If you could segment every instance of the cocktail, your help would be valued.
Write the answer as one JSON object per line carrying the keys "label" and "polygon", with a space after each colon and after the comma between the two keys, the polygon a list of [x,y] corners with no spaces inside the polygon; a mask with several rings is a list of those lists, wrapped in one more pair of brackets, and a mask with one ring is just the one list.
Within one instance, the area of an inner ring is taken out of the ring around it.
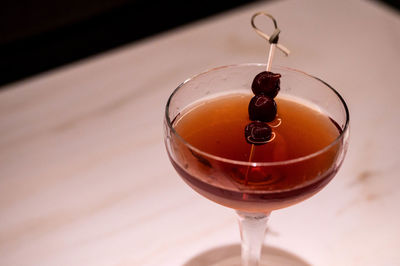
{"label": "cocktail", "polygon": [[[322,80],[300,71],[284,67],[269,67],[268,72],[266,64],[241,64],[215,68],[197,75],[183,82],[171,95],[166,106],[164,129],[166,149],[172,164],[178,173],[186,183],[201,195],[215,202],[235,210],[238,214],[242,240],[242,265],[258,265],[269,213],[275,210],[295,204],[310,197],[322,189],[335,175],[344,159],[349,133],[349,113],[345,102],[338,92]],[[265,91],[259,92],[256,82],[261,80],[260,75],[267,75],[265,85],[274,87],[277,91],[270,94]],[[274,101],[275,114],[271,115],[270,107],[264,104],[270,100]]]}

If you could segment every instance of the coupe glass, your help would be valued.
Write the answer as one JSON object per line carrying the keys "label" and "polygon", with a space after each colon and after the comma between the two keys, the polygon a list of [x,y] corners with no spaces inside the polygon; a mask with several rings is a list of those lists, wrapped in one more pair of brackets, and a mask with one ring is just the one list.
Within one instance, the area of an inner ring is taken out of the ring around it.
{"label": "coupe glass", "polygon": [[[171,162],[178,173],[186,183],[201,195],[217,203],[237,211],[242,243],[242,266],[248,266],[259,265],[261,250],[267,225],[267,221],[271,211],[295,204],[310,197],[322,189],[335,175],[340,167],[346,153],[349,133],[349,113],[345,102],[338,92],[322,80],[300,71],[284,67],[273,67],[271,71],[281,74],[281,89],[277,97],[289,97],[301,102],[309,103],[330,118],[340,132],[339,136],[328,145],[314,153],[301,157],[284,161],[270,162],[237,161],[213,155],[194,147],[178,134],[174,128],[174,123],[183,111],[194,104],[206,99],[232,93],[251,93],[251,84],[254,77],[267,67],[263,64],[243,64],[219,67],[209,70],[190,78],[178,86],[171,95],[166,105],[164,126],[165,144]],[[253,186],[239,182],[244,170],[250,175],[264,175],[266,186]],[[285,179],[295,176],[298,183],[289,187],[285,187]],[[267,185],[274,182],[283,186]]]}

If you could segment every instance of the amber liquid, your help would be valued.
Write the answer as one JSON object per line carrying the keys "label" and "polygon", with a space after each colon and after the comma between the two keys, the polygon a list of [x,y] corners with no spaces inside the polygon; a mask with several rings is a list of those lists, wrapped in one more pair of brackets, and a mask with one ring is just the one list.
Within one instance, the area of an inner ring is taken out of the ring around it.
{"label": "amber liquid", "polygon": [[244,134],[244,128],[249,122],[247,107],[252,95],[240,94],[232,94],[214,98],[200,102],[178,115],[174,121],[173,125],[176,131],[192,148],[188,148],[180,138],[174,138],[173,145],[175,153],[171,158],[173,164],[185,181],[201,194],[219,203],[232,208],[250,211],[268,211],[293,204],[310,196],[326,185],[338,169],[336,163],[340,145],[334,141],[341,133],[340,127],[331,119],[319,111],[309,106],[287,98],[277,97],[278,114],[276,119],[270,123],[273,131],[273,138],[269,143],[262,145],[252,145],[246,142]]}

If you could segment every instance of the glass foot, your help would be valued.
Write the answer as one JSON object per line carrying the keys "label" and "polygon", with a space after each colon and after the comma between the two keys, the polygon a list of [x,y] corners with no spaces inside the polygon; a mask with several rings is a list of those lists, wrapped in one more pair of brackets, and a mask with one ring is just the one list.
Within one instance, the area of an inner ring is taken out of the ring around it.
{"label": "glass foot", "polygon": [[[206,265],[211,266],[241,266],[241,249],[240,245],[230,245],[228,246],[218,247],[204,252],[186,262],[183,266],[202,266]],[[298,256],[287,251],[277,248],[269,246],[263,246],[260,266],[311,266],[311,264],[307,262]]]}

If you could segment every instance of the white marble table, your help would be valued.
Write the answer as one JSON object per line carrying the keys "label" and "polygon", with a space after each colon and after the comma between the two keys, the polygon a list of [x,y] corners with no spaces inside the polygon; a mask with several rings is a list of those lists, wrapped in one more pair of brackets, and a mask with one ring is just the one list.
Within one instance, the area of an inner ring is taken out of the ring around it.
{"label": "white marble table", "polygon": [[162,127],[164,105],[170,93],[184,79],[209,67],[234,63],[265,61],[266,49],[264,41],[252,31],[248,20],[255,11],[264,10],[274,14],[282,31],[280,42],[290,48],[293,53],[288,57],[276,56],[275,63],[301,69],[324,79],[340,91],[348,102],[351,113],[351,139],[347,158],[336,178],[319,194],[303,203],[272,214],[265,251],[299,258],[296,265],[359,265],[368,266],[400,264],[400,192],[399,138],[400,134],[400,17],[398,13],[372,1],[337,1],[290,0],[257,3],[198,22],[8,86],[0,91],[0,266],[51,265],[119,266],[136,265],[206,265],[228,245],[237,245],[240,239],[234,213],[199,196],[180,180],[167,159],[163,144]]}

